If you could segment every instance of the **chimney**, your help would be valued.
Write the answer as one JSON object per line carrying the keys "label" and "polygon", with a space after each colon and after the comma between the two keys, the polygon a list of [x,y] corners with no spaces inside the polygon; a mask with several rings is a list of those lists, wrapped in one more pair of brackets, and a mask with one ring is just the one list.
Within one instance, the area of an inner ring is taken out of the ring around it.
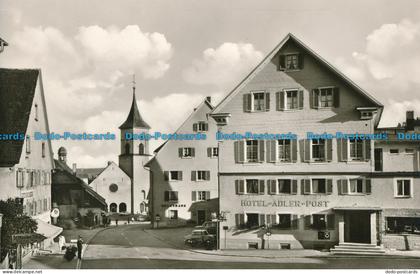
{"label": "chimney", "polygon": [[77,170],[77,165],[78,164],[74,163],[72,165],[72,170],[75,175]]}
{"label": "chimney", "polygon": [[206,99],[210,104],[211,102],[211,96],[207,96]]}
{"label": "chimney", "polygon": [[406,129],[409,130],[413,130],[414,128],[414,111],[412,110],[406,112]]}

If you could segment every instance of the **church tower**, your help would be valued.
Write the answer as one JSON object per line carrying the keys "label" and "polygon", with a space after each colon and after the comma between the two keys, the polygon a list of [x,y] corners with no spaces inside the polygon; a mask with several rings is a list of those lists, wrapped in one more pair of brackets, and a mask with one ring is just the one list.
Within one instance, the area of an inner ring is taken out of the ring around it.
{"label": "church tower", "polygon": [[126,133],[136,134],[149,133],[150,127],[143,119],[141,116],[137,105],[135,93],[135,82],[133,78],[133,96],[131,108],[127,118],[123,124],[119,127],[121,135],[121,142],[119,160],[119,166],[131,179],[131,213],[135,214],[138,213],[144,214],[148,213],[148,196],[150,184],[150,180],[149,171],[143,167],[149,160],[151,155],[149,153],[149,142],[145,140],[134,140],[126,139]]}

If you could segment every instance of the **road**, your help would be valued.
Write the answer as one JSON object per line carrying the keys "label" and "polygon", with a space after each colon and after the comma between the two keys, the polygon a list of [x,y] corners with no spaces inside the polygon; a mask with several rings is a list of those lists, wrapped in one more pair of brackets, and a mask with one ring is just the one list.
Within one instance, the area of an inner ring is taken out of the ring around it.
{"label": "road", "polygon": [[264,258],[229,256],[223,256],[207,254],[203,254],[175,247],[167,243],[156,238],[148,232],[143,230],[148,227],[145,225],[127,225],[111,228],[103,231],[97,234],[91,241],[88,247],[85,251],[81,267],[83,269],[119,269],[135,269],[139,268],[148,269],[195,269],[199,268],[210,269],[232,268],[245,269],[266,269],[315,268],[319,269],[330,268],[379,268],[383,269],[406,268],[420,268],[420,260],[417,258],[382,258],[378,257],[372,258],[352,258],[344,257],[295,258]]}

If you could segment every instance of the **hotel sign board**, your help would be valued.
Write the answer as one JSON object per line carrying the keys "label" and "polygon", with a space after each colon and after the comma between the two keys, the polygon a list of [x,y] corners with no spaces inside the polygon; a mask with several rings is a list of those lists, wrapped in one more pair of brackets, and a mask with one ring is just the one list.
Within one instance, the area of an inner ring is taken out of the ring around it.
{"label": "hotel sign board", "polygon": [[313,201],[303,200],[276,200],[272,201],[260,200],[241,200],[241,206],[244,207],[320,207],[325,208],[329,206],[330,201],[322,200]]}

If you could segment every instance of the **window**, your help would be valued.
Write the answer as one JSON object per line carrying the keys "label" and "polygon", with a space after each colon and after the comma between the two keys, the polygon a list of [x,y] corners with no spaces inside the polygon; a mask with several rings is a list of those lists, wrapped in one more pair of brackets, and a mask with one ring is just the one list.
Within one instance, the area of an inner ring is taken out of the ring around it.
{"label": "window", "polygon": [[248,163],[249,162],[258,162],[258,140],[247,140],[246,143],[246,154]]}
{"label": "window", "polygon": [[302,182],[302,186],[304,190],[304,194],[331,194],[333,186],[332,185],[332,179],[318,178],[314,178],[312,179],[303,179]]}
{"label": "window", "polygon": [[206,191],[197,191],[197,200],[200,201],[205,201],[206,199]]}
{"label": "window", "polygon": [[327,222],[326,217],[324,214],[313,214],[313,228],[316,229],[326,229],[327,226]]}
{"label": "window", "polygon": [[210,191],[192,191],[192,201],[203,201],[210,200]]}
{"label": "window", "polygon": [[116,184],[111,184],[109,187],[110,192],[113,192],[114,193],[118,191],[118,185]]}
{"label": "window", "polygon": [[372,119],[373,115],[374,114],[370,111],[362,111],[361,114],[361,120],[368,120]]}
{"label": "window", "polygon": [[342,179],[338,180],[338,186],[339,190],[338,191],[340,195],[349,195],[354,194],[359,195],[363,194],[367,195],[371,194],[372,190],[371,179],[365,178],[353,178],[349,179]]}
{"label": "window", "polygon": [[169,181],[181,181],[182,179],[182,171],[169,171]]}
{"label": "window", "polygon": [[208,124],[206,122],[200,121],[198,124],[198,131],[207,131],[208,129]]}
{"label": "window", "polygon": [[352,193],[358,194],[359,193],[364,193],[364,180],[362,179],[350,179],[350,185],[349,192]]}
{"label": "window", "polygon": [[335,87],[320,87],[322,88],[317,88],[313,90],[312,91],[312,107],[315,108],[324,108],[339,107],[339,88]]}
{"label": "window", "polygon": [[412,180],[410,179],[397,179],[395,183],[395,197],[411,197],[412,195]]}
{"label": "window", "polygon": [[219,153],[218,147],[209,147],[208,149],[208,153],[207,153],[210,158],[218,157],[218,153]]}
{"label": "window", "polygon": [[305,216],[305,229],[326,230],[324,229],[333,230],[335,229],[335,215],[333,214],[312,214],[314,215],[309,215]]}
{"label": "window", "polygon": [[291,215],[289,214],[278,214],[279,220],[278,224],[278,228],[289,229],[291,228]]}
{"label": "window", "polygon": [[192,147],[187,147],[183,148],[179,148],[179,157],[182,158],[191,158],[195,157],[195,149]]}
{"label": "window", "polygon": [[191,174],[191,180],[194,181],[206,181],[210,180],[210,171],[200,170],[198,171],[192,171]]}
{"label": "window", "polygon": [[164,201],[169,202],[178,202],[178,192],[176,191],[165,191],[164,194]]}
{"label": "window", "polygon": [[291,194],[292,186],[292,181],[289,179],[279,179],[278,182],[278,193],[285,194]]}
{"label": "window", "polygon": [[45,158],[45,144],[46,143],[42,142],[42,158]]}
{"label": "window", "polygon": [[178,219],[178,210],[169,210],[168,215],[169,219],[174,220]]}
{"label": "window", "polygon": [[325,161],[325,139],[313,139],[312,142],[312,159],[315,161]]}
{"label": "window", "polygon": [[256,93],[252,93],[253,103],[253,111],[265,111],[265,93],[263,92],[254,92]]}
{"label": "window", "polygon": [[264,180],[252,179],[248,179],[244,180],[235,180],[236,195],[237,194],[258,194],[262,195],[265,194],[265,182]]}
{"label": "window", "polygon": [[120,203],[119,206],[119,212],[127,212],[127,207],[126,203]]}
{"label": "window", "polygon": [[302,109],[303,107],[303,90],[294,89],[290,89],[290,90],[281,91],[276,93],[277,110],[289,110]]}
{"label": "window", "polygon": [[298,91],[296,90],[292,90],[294,91],[286,91],[286,97],[287,109],[297,109],[298,107]]}
{"label": "window", "polygon": [[414,153],[414,149],[406,148],[405,151],[406,154],[413,154]]}
{"label": "window", "polygon": [[407,234],[420,234],[420,218],[418,217],[386,217],[386,231],[387,233],[396,234],[402,233]]}
{"label": "window", "polygon": [[111,203],[109,207],[110,208],[110,212],[117,212],[117,204],[115,203]]}
{"label": "window", "polygon": [[276,180],[268,180],[267,182],[268,194],[276,195],[277,194],[297,194],[297,180],[285,179],[278,179]]}
{"label": "window", "polygon": [[31,149],[30,136],[26,136],[26,152],[28,155],[31,151]]}
{"label": "window", "polygon": [[299,68],[298,55],[299,54],[288,54],[287,56],[286,54],[285,61],[286,61],[285,66],[286,70],[295,70]]}
{"label": "window", "polygon": [[399,154],[399,149],[390,149],[390,153],[393,154]]}
{"label": "window", "polygon": [[24,186],[25,173],[27,173],[21,169],[17,169],[19,170],[16,170],[16,186],[19,188],[23,188]]}
{"label": "window", "polygon": [[363,154],[363,150],[364,142],[363,140],[359,140],[353,139],[354,140],[349,140],[350,148],[350,156],[351,160],[362,160],[364,159]]}
{"label": "window", "polygon": [[291,141],[288,139],[284,139],[286,140],[278,140],[278,157],[279,161],[284,162],[290,162],[291,160]]}
{"label": "window", "polygon": [[141,143],[139,145],[139,153],[140,155],[144,155],[145,153],[144,145],[145,144]]}

